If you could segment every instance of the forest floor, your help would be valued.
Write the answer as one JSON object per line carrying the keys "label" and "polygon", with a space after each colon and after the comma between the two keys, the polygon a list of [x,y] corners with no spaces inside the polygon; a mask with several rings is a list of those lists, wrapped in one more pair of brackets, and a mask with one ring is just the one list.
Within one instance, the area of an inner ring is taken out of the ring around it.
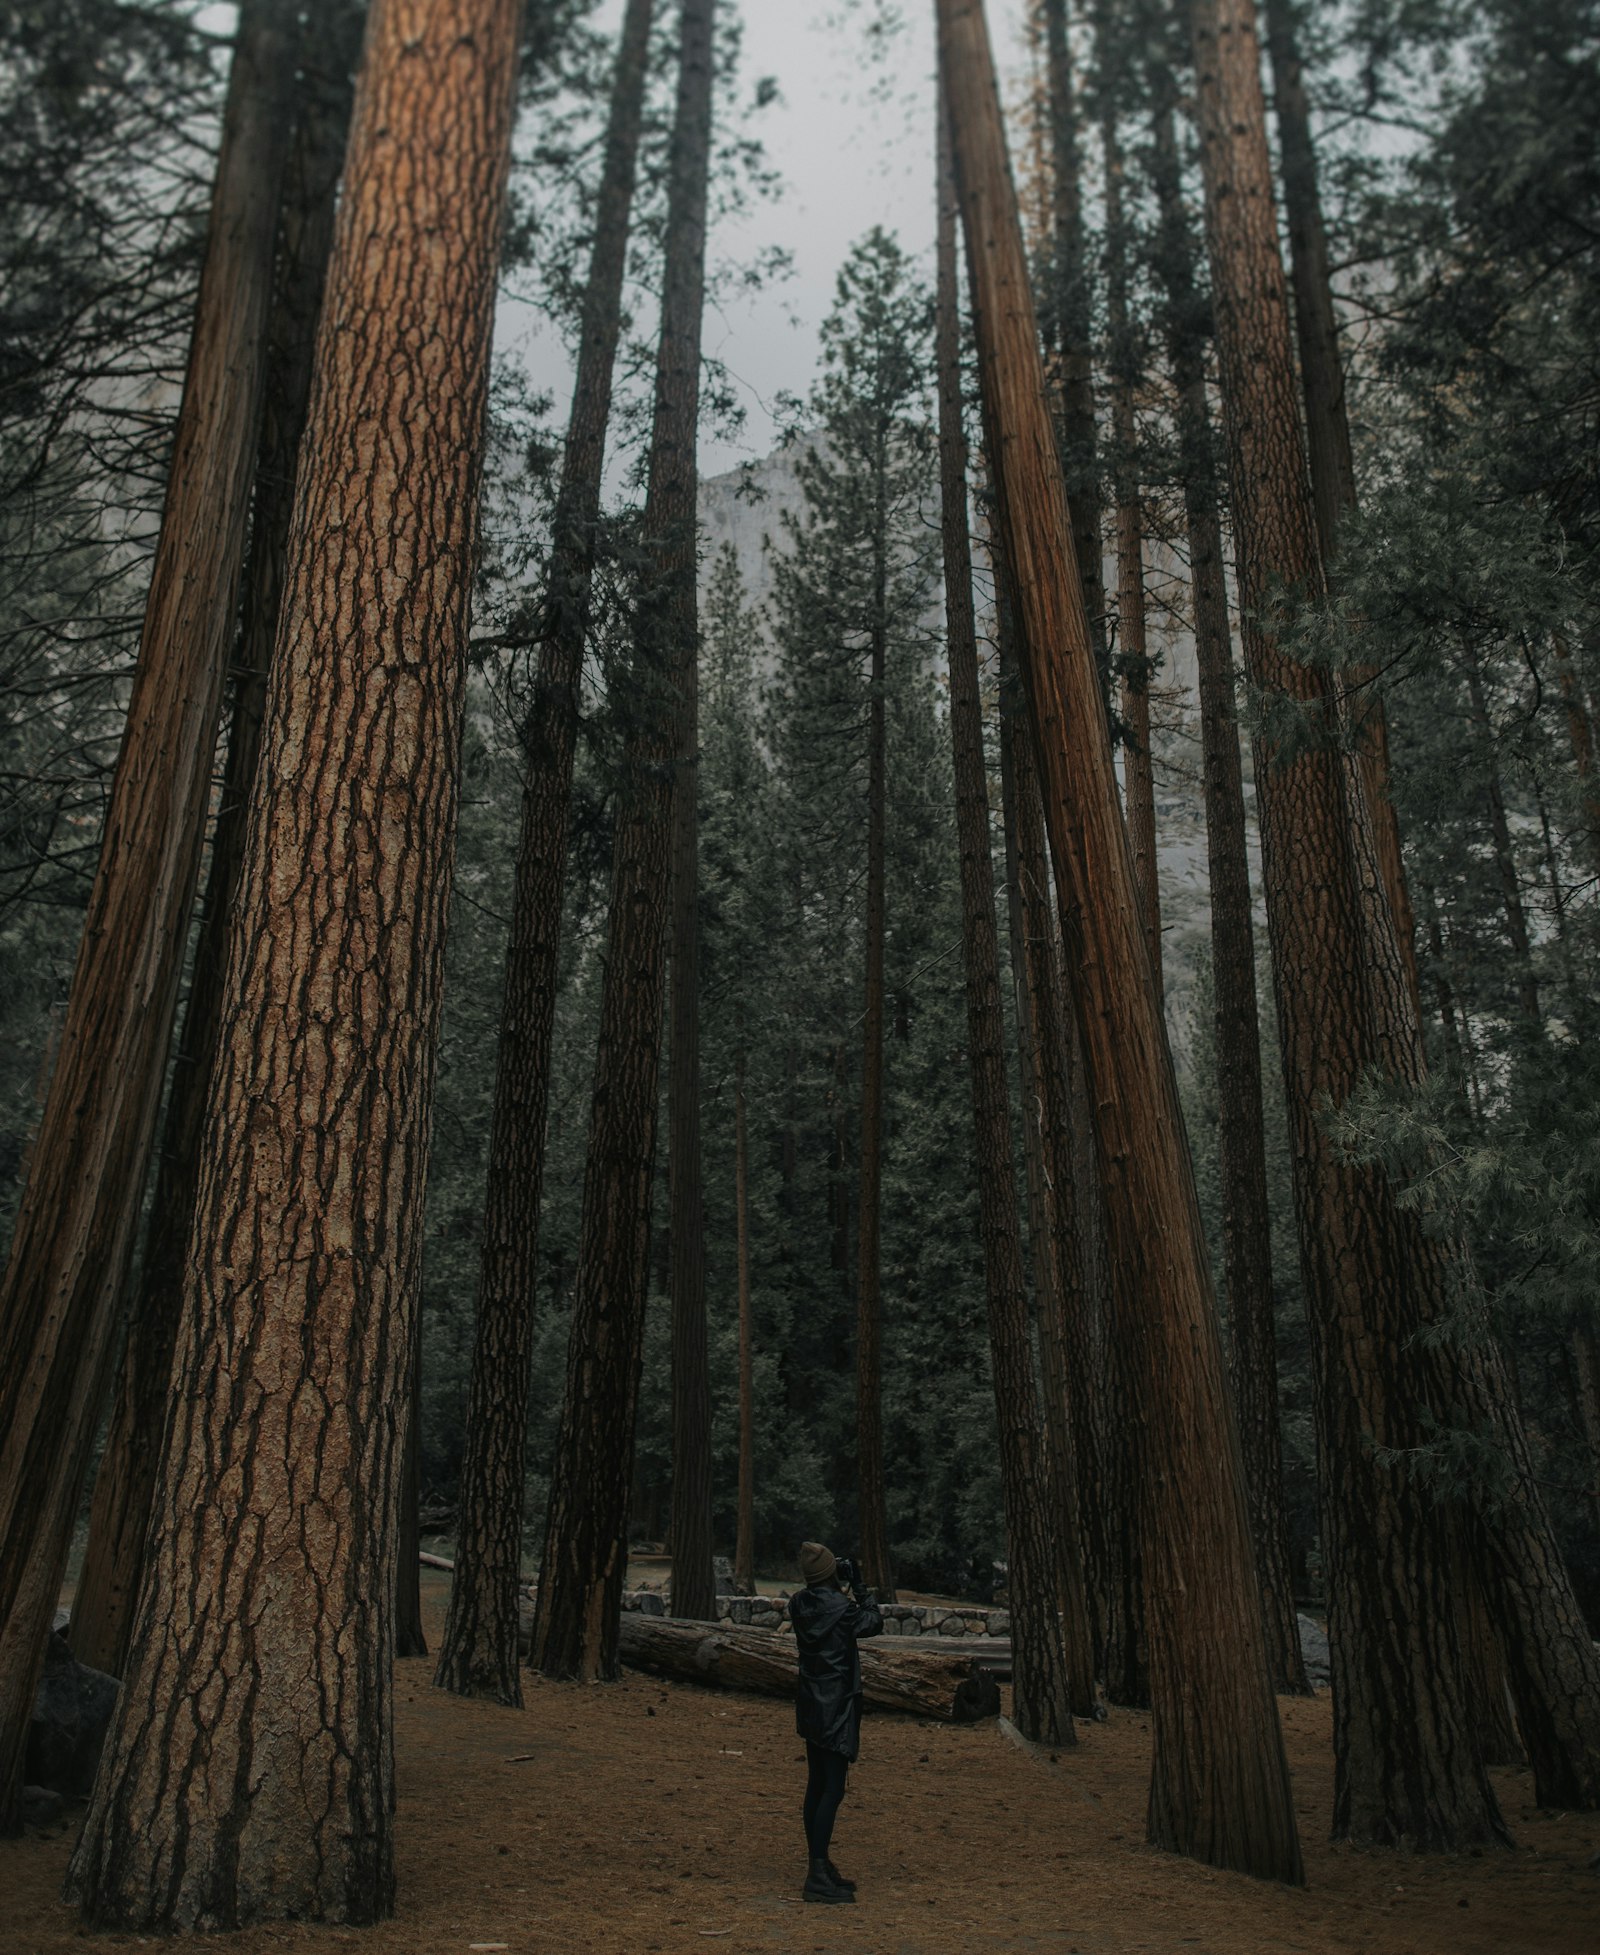
{"label": "forest floor", "polygon": [[[835,1859],[861,1886],[854,1908],[803,1906],[799,1800],[804,1772],[787,1704],[721,1694],[633,1675],[613,1688],[553,1686],[530,1677],[523,1712],[458,1700],[432,1689],[427,1659],[399,1665],[397,1727],[399,1915],[368,1932],[284,1926],[205,1940],[234,1954],[467,1955],[476,1945],[519,1955],[648,1955],[751,1946],[803,1955],[967,1955],[968,1950],[1110,1955],[1593,1955],[1600,1946],[1600,1818],[1540,1814],[1525,1772],[1496,1775],[1518,1849],[1482,1857],[1428,1858],[1330,1847],[1330,1708],[1328,1698],[1282,1705],[1308,1864],[1303,1892],[1220,1873],[1151,1850],[1143,1841],[1149,1758],[1148,1719],[1120,1712],[1054,1761],[1018,1750],[993,1724],[959,1729],[885,1716],[869,1718],[835,1841]],[[130,1935],[85,1936],[59,1897],[73,1826],[0,1844],[0,1955],[55,1955],[152,1944]],[[442,1626],[443,1576],[424,1595],[430,1634]]]}

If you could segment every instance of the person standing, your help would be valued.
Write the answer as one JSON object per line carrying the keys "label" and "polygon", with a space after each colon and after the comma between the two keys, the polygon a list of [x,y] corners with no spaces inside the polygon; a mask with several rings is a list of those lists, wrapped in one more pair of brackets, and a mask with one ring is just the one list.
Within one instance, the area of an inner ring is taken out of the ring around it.
{"label": "person standing", "polygon": [[882,1632],[880,1609],[863,1587],[858,1569],[820,1544],[808,1541],[799,1548],[799,1567],[807,1586],[790,1598],[789,1612],[799,1654],[795,1728],[806,1743],[808,1774],[803,1813],[810,1864],[802,1892],[804,1901],[833,1904],[855,1902],[855,1883],[842,1878],[829,1858],[834,1824],[845,1793],[849,1766],[858,1756],[863,1687],[857,1640]]}

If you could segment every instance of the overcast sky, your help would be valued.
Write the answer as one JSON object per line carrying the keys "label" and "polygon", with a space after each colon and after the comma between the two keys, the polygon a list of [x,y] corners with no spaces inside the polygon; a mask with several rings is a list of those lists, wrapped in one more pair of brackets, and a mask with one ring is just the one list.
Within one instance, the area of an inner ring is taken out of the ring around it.
{"label": "overcast sky", "polygon": [[[769,290],[713,309],[706,318],[705,349],[725,362],[741,389],[749,418],[741,436],[732,444],[708,428],[702,441],[702,468],[711,475],[768,452],[775,443],[770,405],[778,392],[804,393],[815,369],[818,327],[832,300],[835,276],[852,243],[877,223],[896,231],[908,251],[923,254],[932,277],[933,65],[932,0],[899,0],[906,23],[887,62],[872,63],[863,27],[841,0],[737,0],[745,24],[740,99],[749,101],[757,77],[775,76],[783,96],[750,123],[785,180],[781,202],[757,205],[742,223],[712,233],[711,260],[750,257],[761,244],[779,240],[794,253],[794,276]],[[562,425],[571,376],[557,346],[544,338],[522,341],[534,382],[554,393]],[[1024,61],[1020,30],[1022,0],[989,0],[1000,63],[1016,74]],[[620,20],[623,0],[605,0],[595,20],[610,32]]]}
{"label": "overcast sky", "polygon": [[[818,328],[832,301],[835,277],[852,243],[878,223],[897,232],[906,250],[922,256],[931,281],[933,230],[933,0],[732,0],[745,24],[739,99],[749,103],[758,77],[773,76],[781,88],[780,99],[751,120],[749,133],[759,137],[785,183],[780,202],[757,204],[740,224],[715,230],[708,245],[711,261],[751,258],[761,246],[778,240],[794,254],[794,276],[768,290],[711,309],[705,323],[705,349],[725,363],[741,388],[748,418],[741,436],[731,443],[707,427],[702,442],[702,469],[712,475],[769,452],[775,443],[771,404],[778,392],[805,393],[815,370]],[[502,351],[517,351],[537,388],[552,393],[557,427],[565,426],[572,374],[559,342],[514,305],[503,309],[498,335]],[[989,0],[990,23],[1006,89],[1024,72],[1023,0]],[[885,59],[873,60],[864,21],[881,10],[897,13],[903,24]],[[231,32],[235,8],[219,1],[200,7],[200,21],[219,34]],[[593,23],[615,40],[624,0],[600,0]]]}

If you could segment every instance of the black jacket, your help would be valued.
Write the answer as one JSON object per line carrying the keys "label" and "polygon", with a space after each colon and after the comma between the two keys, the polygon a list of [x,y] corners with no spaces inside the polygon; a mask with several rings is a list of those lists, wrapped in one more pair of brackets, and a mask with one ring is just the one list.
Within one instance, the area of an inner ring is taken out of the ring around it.
{"label": "black jacket", "polygon": [[795,1634],[799,1663],[795,1726],[801,1738],[853,1761],[858,1754],[862,1677],[856,1640],[882,1631],[882,1619],[876,1603],[863,1597],[857,1599],[830,1585],[808,1586],[789,1598],[789,1615]]}

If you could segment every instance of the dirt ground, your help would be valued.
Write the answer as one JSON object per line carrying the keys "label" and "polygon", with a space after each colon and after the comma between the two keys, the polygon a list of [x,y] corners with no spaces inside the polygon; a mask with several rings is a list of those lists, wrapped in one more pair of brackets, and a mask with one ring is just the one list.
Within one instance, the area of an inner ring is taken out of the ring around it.
{"label": "dirt ground", "polygon": [[[1538,1813],[1526,1773],[1497,1775],[1519,1846],[1511,1853],[1438,1860],[1326,1845],[1331,1792],[1328,1699],[1283,1705],[1308,1867],[1308,1889],[1294,1892],[1152,1852],[1142,1841],[1149,1745],[1146,1719],[1121,1713],[1056,1760],[1021,1752],[993,1725],[956,1729],[888,1717],[868,1718],[833,1854],[862,1891],[854,1909],[802,1905],[804,1862],[798,1808],[803,1772],[788,1705],[630,1678],[608,1689],[530,1684],[523,1712],[461,1702],[432,1689],[426,1659],[402,1664],[398,1688],[399,1916],[373,1931],[281,1927],[217,1939],[234,1955],[361,1949],[364,1955],[463,1955],[485,1946],[516,1955],[593,1951],[672,1955],[724,1945],[817,1955],[938,1955],[1039,1949],[1077,1955],[1346,1955],[1595,1955],[1600,1949],[1600,1819]],[[0,1844],[0,1955],[62,1955],[86,1946],[75,1917],[58,1899],[71,1838],[67,1830]],[[442,1620],[443,1577],[426,1597],[433,1632]],[[91,1944],[120,1950],[151,1943],[108,1934]]]}

